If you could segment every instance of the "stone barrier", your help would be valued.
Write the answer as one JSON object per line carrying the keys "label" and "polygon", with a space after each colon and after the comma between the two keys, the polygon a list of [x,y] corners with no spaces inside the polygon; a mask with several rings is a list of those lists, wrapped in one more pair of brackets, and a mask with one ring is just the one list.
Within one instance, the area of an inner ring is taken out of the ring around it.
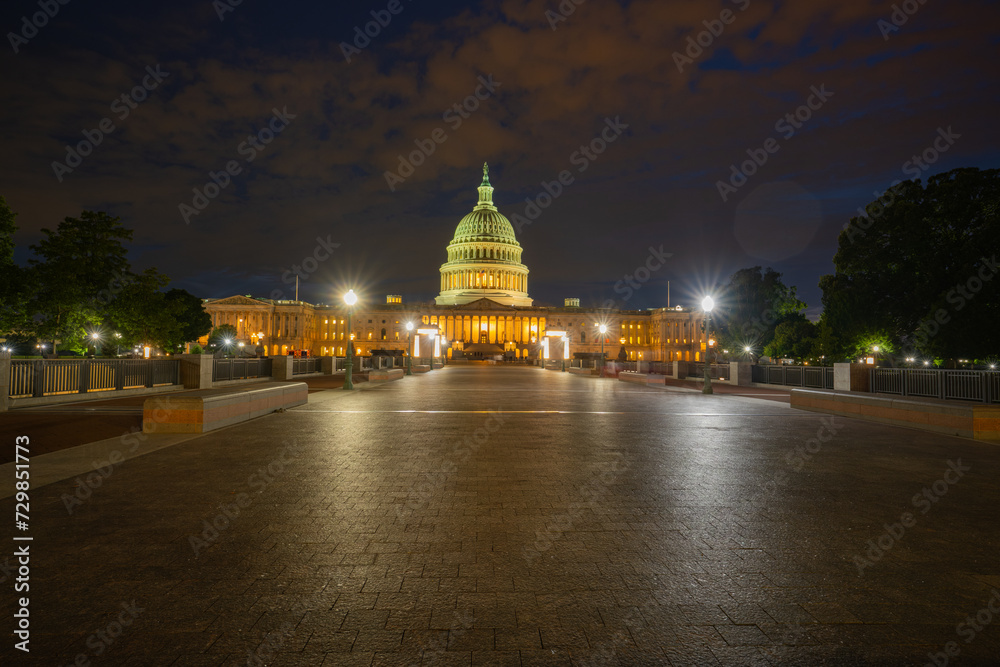
{"label": "stone barrier", "polygon": [[790,407],[811,411],[857,418],[869,421],[915,428],[945,434],[987,441],[1000,442],[1000,406],[930,399],[925,400],[908,397],[874,396],[870,394],[810,389],[791,389]]}
{"label": "stone barrier", "polygon": [[189,393],[182,396],[157,396],[146,399],[143,408],[143,432],[159,434],[172,433],[202,433],[245,421],[286,408],[307,403],[308,388],[305,383],[277,383],[273,385],[254,389],[228,391],[223,393],[207,392],[200,396]]}
{"label": "stone barrier", "polygon": [[381,370],[373,370],[369,372],[368,379],[369,383],[375,383],[392,381],[402,379],[406,373],[401,369],[383,369]]}

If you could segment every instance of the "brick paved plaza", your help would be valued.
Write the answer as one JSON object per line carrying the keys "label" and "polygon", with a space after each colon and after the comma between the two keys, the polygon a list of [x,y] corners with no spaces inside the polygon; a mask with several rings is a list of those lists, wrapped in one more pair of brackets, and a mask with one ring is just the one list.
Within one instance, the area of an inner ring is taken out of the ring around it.
{"label": "brick paved plaza", "polygon": [[[865,665],[996,664],[1000,647],[1000,583],[1000,450],[995,445],[792,410],[784,403],[731,394],[704,396],[693,388],[653,388],[532,368],[454,367],[355,392],[332,390],[312,393],[306,406],[198,437],[124,462],[87,498],[66,509],[76,485],[72,478],[31,491],[31,655],[16,652],[8,629],[0,663],[60,665],[669,665]],[[9,628],[16,603],[8,575],[0,605]],[[0,501],[8,525],[13,524],[14,498]]]}

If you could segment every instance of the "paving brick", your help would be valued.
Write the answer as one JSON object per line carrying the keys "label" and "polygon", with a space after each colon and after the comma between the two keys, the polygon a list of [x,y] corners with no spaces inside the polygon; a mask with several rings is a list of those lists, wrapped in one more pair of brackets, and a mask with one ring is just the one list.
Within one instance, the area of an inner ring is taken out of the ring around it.
{"label": "paving brick", "polygon": [[[66,664],[133,599],[146,610],[101,655],[109,664],[246,665],[247,651],[274,647],[276,664],[383,665],[920,664],[956,636],[955,625],[984,606],[1000,578],[990,566],[1000,548],[994,509],[1000,502],[1000,449],[977,442],[839,418],[838,433],[796,471],[787,462],[788,454],[814,437],[823,417],[747,397],[658,390],[528,368],[450,368],[366,391],[313,393],[307,406],[202,436],[128,461],[69,516],[60,495],[74,490],[70,481],[32,489],[33,655],[48,664]],[[860,575],[855,561],[901,513],[914,510],[911,499],[959,457],[973,469]],[[252,501],[199,551],[190,542],[240,492]],[[263,489],[248,480],[274,461],[292,432],[302,450]],[[989,664],[1000,651],[992,626],[962,648],[962,660]],[[500,408],[504,420],[475,451],[458,458],[454,449]],[[19,664],[10,645],[0,647],[0,664]],[[0,614],[13,614],[13,596],[0,596]],[[12,499],[5,499],[0,512],[13,512]]]}

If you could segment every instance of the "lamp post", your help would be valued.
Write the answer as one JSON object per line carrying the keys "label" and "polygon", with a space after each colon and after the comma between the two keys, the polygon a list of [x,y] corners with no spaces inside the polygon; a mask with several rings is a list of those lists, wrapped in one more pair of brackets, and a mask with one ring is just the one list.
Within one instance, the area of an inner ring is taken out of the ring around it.
{"label": "lamp post", "polygon": [[413,322],[407,322],[406,326],[407,332],[407,341],[408,347],[406,375],[412,375],[412,331],[414,327]]}
{"label": "lamp post", "polygon": [[566,335],[561,338],[563,344],[562,363],[561,371],[564,372],[566,371],[566,356],[568,349],[569,339]]}
{"label": "lamp post", "polygon": [[100,340],[100,336],[98,332],[91,333],[91,338],[93,342],[94,350],[94,356],[96,357],[98,354],[98,344]]}
{"label": "lamp post", "polygon": [[352,374],[353,370],[352,341],[350,334],[352,329],[352,323],[351,323],[353,307],[357,300],[357,296],[351,288],[344,296],[344,300],[348,307],[347,330],[349,333],[347,345],[347,352],[345,368],[345,382],[343,388],[345,390],[353,390],[353,385]]}
{"label": "lamp post", "polygon": [[704,373],[704,384],[702,394],[714,394],[710,379],[709,370],[709,343],[710,313],[714,306],[714,299],[710,296],[706,296],[702,302],[702,307],[705,313],[705,341],[706,353],[703,361]]}
{"label": "lamp post", "polygon": [[607,332],[607,326],[604,324],[600,324],[599,331],[601,335],[601,345],[599,373],[599,377],[603,377],[605,360],[604,346],[605,342],[605,335]]}

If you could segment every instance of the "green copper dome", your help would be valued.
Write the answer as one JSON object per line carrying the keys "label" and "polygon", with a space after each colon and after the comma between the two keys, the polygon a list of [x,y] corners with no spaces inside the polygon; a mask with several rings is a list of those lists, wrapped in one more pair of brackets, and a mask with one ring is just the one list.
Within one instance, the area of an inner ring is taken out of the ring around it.
{"label": "green copper dome", "polygon": [[512,225],[508,219],[497,210],[492,200],[493,188],[489,181],[488,165],[484,165],[484,172],[483,181],[479,189],[479,200],[474,210],[463,218],[456,229],[452,244],[475,242],[480,241],[498,243],[504,243],[519,246]]}

